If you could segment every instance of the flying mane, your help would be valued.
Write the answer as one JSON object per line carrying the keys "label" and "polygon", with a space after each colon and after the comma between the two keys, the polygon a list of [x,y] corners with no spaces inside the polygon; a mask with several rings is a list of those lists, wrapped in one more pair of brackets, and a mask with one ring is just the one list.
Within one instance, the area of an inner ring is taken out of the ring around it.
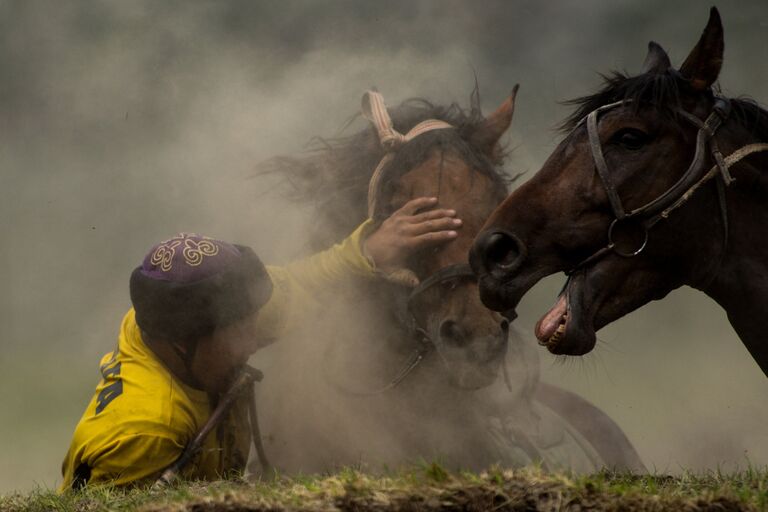
{"label": "flying mane", "polygon": [[[371,125],[351,135],[331,139],[315,138],[310,149],[300,156],[281,156],[273,158],[260,166],[258,174],[279,176],[282,180],[286,197],[294,202],[310,206],[315,227],[309,241],[309,248],[316,250],[326,247],[346,236],[367,217],[367,203],[368,185],[373,172],[385,154]],[[479,100],[476,90],[472,96],[472,108],[467,110],[454,103],[448,106],[440,106],[423,99],[410,99],[389,111],[395,129],[401,133],[406,133],[417,124],[428,119],[439,119],[457,128],[427,132],[398,150],[393,159],[384,170],[385,181],[382,190],[386,193],[387,185],[427,159],[435,149],[456,154],[465,160],[471,167],[488,176],[498,184],[499,200],[506,196],[509,177],[501,167],[505,155],[501,154],[496,161],[492,161],[481,151],[471,143],[471,136],[484,120],[479,109]],[[382,211],[385,216],[392,212]]]}
{"label": "flying mane", "polygon": [[[677,70],[671,69],[661,73],[647,73],[631,77],[621,72],[614,72],[603,76],[603,87],[597,93],[564,102],[577,108],[560,127],[565,131],[570,131],[587,115],[598,107],[621,100],[631,100],[636,108],[643,106],[652,106],[660,114],[670,118],[675,118],[675,109],[682,107],[682,99],[685,94],[694,94],[688,83]],[[747,98],[736,98],[731,100],[734,117],[756,137],[762,140],[768,140],[768,112],[754,101]]]}

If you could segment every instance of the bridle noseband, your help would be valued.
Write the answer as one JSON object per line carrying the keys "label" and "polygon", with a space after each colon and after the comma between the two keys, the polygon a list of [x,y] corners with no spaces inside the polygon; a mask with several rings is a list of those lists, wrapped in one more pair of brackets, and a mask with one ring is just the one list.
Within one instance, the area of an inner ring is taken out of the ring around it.
{"label": "bridle noseband", "polygon": [[[725,189],[733,180],[728,167],[748,154],[768,149],[768,145],[755,144],[744,147],[725,159],[720,151],[714,135],[731,113],[730,100],[714,92],[715,101],[711,113],[704,121],[680,108],[674,109],[676,113],[698,129],[694,156],[687,169],[679,180],[658,197],[638,208],[628,211],[624,207],[605,160],[598,130],[598,116],[602,113],[627,104],[633,100],[623,100],[599,107],[590,113],[578,123],[576,128],[586,122],[590,148],[596,169],[609,200],[614,217],[609,226],[607,235],[608,243],[565,273],[570,275],[593,263],[612,252],[622,257],[629,258],[641,254],[647,246],[650,229],[676,209],[683,205],[702,184],[718,175],[722,178],[717,181],[718,195],[723,228],[723,255],[728,241],[728,225],[727,206],[725,200]],[[621,250],[615,242],[615,231],[621,224],[633,222],[642,229],[642,240],[638,246],[630,250]],[[716,164],[710,171],[706,172],[707,149]]]}
{"label": "bridle noseband", "polygon": [[450,282],[468,279],[477,282],[477,277],[468,263],[459,263],[444,267],[432,274],[417,285],[410,293],[407,299],[407,307],[411,311],[413,301],[428,290],[436,286]]}

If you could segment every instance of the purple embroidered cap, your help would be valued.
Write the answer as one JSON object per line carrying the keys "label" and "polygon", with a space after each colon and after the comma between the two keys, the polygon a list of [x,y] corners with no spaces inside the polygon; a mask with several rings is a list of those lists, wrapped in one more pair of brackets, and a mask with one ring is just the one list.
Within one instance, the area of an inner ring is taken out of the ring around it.
{"label": "purple embroidered cap", "polygon": [[241,258],[240,251],[232,244],[193,233],[181,233],[171,238],[161,242],[153,247],[145,257],[141,269],[144,275],[151,278],[180,283],[190,283],[209,277],[222,271],[233,264]]}
{"label": "purple embroidered cap", "polygon": [[133,270],[130,281],[130,295],[136,314],[136,322],[143,331],[155,337],[175,341],[194,340],[210,334],[218,328],[227,326],[255,312],[268,301],[272,292],[272,282],[263,264],[249,247],[232,244],[199,235],[182,233],[153,247],[143,260],[142,265]]}

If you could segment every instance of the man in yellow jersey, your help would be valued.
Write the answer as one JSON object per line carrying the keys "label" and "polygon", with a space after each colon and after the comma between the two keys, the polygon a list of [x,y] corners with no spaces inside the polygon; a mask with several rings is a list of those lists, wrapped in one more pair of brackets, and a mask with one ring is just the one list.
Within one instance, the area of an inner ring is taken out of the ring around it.
{"label": "man in yellow jersey", "polygon": [[[378,273],[388,274],[404,266],[412,253],[453,239],[461,222],[452,210],[434,209],[435,198],[419,198],[410,202],[375,229],[369,220],[337,246],[283,267],[265,267],[251,249],[197,235],[181,234],[154,246],[132,274],[130,285],[132,308],[123,318],[117,349],[101,358],[102,380],[78,424],[63,464],[62,491],[90,484],[136,485],[154,481],[164,469],[176,461],[210,416],[215,404],[254,351],[275,340],[313,304],[321,293],[351,275],[374,277]],[[184,478],[212,480],[243,471],[248,457],[251,439],[247,419],[247,402],[239,400],[219,425],[204,441],[203,447],[183,471]]]}

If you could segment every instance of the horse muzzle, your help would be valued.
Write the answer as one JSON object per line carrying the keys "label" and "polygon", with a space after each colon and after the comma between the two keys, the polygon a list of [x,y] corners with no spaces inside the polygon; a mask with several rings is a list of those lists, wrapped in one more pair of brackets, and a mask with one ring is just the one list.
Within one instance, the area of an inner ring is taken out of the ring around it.
{"label": "horse muzzle", "polygon": [[489,333],[479,336],[466,331],[461,325],[450,320],[446,320],[441,323],[434,339],[434,344],[445,366],[452,384],[462,389],[477,389],[485,387],[491,384],[495,381],[506,354],[508,345],[508,320],[501,320],[498,333]]}
{"label": "horse muzzle", "polygon": [[517,279],[527,258],[527,248],[520,238],[508,231],[497,229],[489,229],[479,234],[470,251],[469,259],[471,267],[478,277],[481,300],[485,306],[493,310],[503,312],[514,309],[527,288],[522,289]]}

